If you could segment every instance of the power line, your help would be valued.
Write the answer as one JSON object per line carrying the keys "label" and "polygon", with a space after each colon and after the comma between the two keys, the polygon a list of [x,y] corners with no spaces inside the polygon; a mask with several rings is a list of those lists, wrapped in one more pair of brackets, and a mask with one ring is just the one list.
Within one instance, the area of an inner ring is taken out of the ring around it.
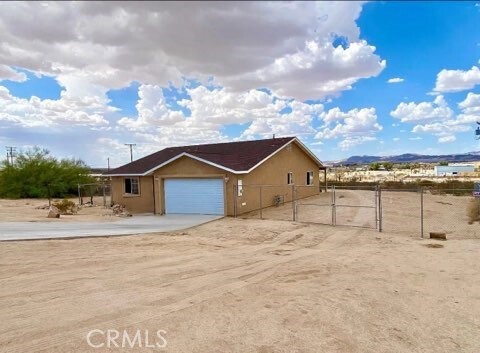
{"label": "power line", "polygon": [[7,163],[11,163],[9,164],[13,165],[14,159],[16,152],[16,147],[12,146],[6,146],[7,156]]}
{"label": "power line", "polygon": [[124,145],[129,146],[130,150],[130,159],[132,163],[133,161],[133,146],[136,146],[136,144],[132,143],[127,143]]}

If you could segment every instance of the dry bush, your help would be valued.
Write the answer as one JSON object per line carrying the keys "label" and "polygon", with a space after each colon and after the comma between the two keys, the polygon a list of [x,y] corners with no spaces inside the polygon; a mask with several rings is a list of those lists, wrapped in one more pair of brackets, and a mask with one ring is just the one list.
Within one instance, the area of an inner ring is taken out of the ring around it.
{"label": "dry bush", "polygon": [[62,215],[72,214],[76,214],[77,212],[77,207],[75,203],[69,200],[65,199],[63,199],[63,200],[59,202],[53,203],[53,206],[57,207],[57,208]]}
{"label": "dry bush", "polygon": [[476,221],[480,221],[480,199],[476,198],[470,200],[467,205],[467,214],[469,221],[468,223],[471,224]]}

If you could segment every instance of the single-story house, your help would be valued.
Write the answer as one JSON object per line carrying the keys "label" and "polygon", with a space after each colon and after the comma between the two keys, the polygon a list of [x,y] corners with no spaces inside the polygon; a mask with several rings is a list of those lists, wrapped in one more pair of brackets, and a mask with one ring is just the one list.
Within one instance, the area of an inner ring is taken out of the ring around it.
{"label": "single-story house", "polygon": [[[185,146],[167,148],[112,170],[103,175],[111,177],[113,202],[124,205],[133,213],[175,214],[173,213],[235,215],[274,205],[280,194],[283,203],[291,200],[294,185],[303,186],[298,188],[297,197],[306,197],[320,193],[319,169],[324,169],[321,161],[296,137],[286,137],[260,140]],[[261,193],[259,185],[263,185]]]}

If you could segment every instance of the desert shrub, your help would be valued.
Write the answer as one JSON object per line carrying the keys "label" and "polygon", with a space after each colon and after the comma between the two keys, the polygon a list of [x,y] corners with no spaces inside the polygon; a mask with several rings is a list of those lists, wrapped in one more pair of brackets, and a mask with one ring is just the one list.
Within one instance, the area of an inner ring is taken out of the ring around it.
{"label": "desert shrub", "polygon": [[74,159],[65,159],[59,160],[50,155],[49,151],[37,147],[35,148],[18,154],[13,164],[6,161],[0,164],[0,197],[16,199],[21,198],[47,198],[51,197],[62,198],[77,193],[78,184],[82,184],[94,181],[89,175],[89,169],[83,161]]}
{"label": "desert shrub", "polygon": [[471,224],[476,221],[480,221],[480,199],[476,198],[475,199],[471,199],[467,204],[467,215],[469,220],[469,224]]}
{"label": "desert shrub", "polygon": [[54,203],[53,204],[59,211],[61,215],[70,214],[76,214],[77,212],[77,207],[75,203],[67,199],[63,199],[62,201]]}

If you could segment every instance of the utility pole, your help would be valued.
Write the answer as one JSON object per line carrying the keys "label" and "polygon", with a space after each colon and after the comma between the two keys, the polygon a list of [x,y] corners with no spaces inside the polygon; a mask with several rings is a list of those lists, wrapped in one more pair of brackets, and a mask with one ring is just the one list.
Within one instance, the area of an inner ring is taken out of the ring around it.
{"label": "utility pole", "polygon": [[16,147],[10,146],[6,146],[7,154],[7,163],[10,163],[8,164],[13,165],[13,158],[15,157]]}
{"label": "utility pole", "polygon": [[107,161],[107,169],[109,173],[110,170],[110,159],[108,156]]}
{"label": "utility pole", "polygon": [[131,143],[127,143],[124,145],[129,146],[130,150],[130,159],[132,163],[133,161],[133,146],[136,146],[136,144]]}

